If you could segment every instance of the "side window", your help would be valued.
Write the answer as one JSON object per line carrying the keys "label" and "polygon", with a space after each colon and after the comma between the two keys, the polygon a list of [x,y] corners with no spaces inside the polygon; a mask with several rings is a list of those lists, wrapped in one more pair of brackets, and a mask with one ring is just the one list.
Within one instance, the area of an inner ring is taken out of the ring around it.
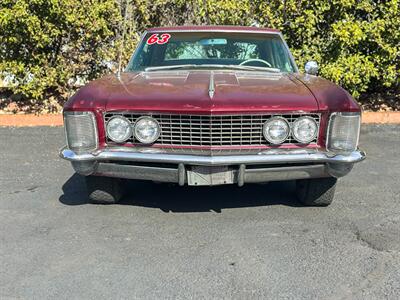
{"label": "side window", "polygon": [[288,72],[292,72],[293,70],[292,65],[288,62],[290,62],[290,59],[288,54],[282,43],[280,41],[274,40],[272,44],[273,54],[278,68],[284,71]]}
{"label": "side window", "polygon": [[148,59],[152,56],[148,54],[150,53],[149,46],[146,44],[145,44],[142,49],[143,50],[139,51],[139,55],[132,61],[132,65],[127,67],[130,69],[137,70],[139,69],[142,69],[143,66],[149,65]]}

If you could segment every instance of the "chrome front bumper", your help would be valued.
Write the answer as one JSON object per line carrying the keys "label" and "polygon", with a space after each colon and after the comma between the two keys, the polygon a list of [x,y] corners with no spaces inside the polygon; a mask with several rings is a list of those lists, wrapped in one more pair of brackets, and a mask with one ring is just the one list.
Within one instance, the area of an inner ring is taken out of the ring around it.
{"label": "chrome front bumper", "polygon": [[187,176],[193,166],[207,166],[211,168],[225,166],[229,167],[233,175],[233,182],[242,185],[247,182],[262,182],[325,177],[341,177],[349,173],[354,164],[365,159],[365,152],[357,150],[347,155],[336,155],[332,153],[315,150],[301,149],[287,150],[273,149],[250,155],[210,155],[206,156],[198,155],[164,153],[160,151],[151,152],[124,148],[110,148],[88,153],[78,154],[65,148],[60,151],[60,157],[70,161],[77,172],[83,175],[94,175],[133,179],[149,180],[165,182],[174,182],[183,185],[188,182]]}

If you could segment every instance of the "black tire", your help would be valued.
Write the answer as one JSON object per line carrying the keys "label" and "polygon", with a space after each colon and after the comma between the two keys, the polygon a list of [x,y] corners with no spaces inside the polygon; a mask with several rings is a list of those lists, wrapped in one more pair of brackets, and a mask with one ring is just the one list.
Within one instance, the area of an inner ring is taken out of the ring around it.
{"label": "black tire", "polygon": [[334,198],[335,188],[336,188],[337,178],[329,177],[330,178],[325,178],[307,179],[297,180],[296,185],[296,190],[297,196],[300,202],[308,206],[327,206],[331,204]]}
{"label": "black tire", "polygon": [[122,181],[120,179],[114,178],[94,176],[86,176],[86,183],[89,202],[95,204],[114,204],[119,202],[123,195],[124,190],[122,185]]}

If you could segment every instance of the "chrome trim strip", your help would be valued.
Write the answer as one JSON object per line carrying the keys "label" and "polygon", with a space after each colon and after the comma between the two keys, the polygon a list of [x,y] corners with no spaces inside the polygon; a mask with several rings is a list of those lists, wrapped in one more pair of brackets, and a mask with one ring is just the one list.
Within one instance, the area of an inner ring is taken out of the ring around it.
{"label": "chrome trim strip", "polygon": [[355,151],[347,155],[333,155],[327,152],[313,151],[289,151],[287,150],[283,152],[277,151],[270,153],[266,151],[256,155],[217,156],[177,155],[179,154],[147,153],[136,152],[137,150],[126,151],[123,149],[114,150],[108,149],[100,150],[93,153],[77,154],[71,150],[64,148],[60,152],[60,157],[73,162],[100,161],[128,161],[143,162],[166,163],[198,165],[208,166],[229,165],[237,165],[244,164],[248,165],[261,164],[304,163],[323,163],[346,164],[352,164],[364,160],[366,155],[364,151]]}
{"label": "chrome trim strip", "polygon": [[212,70],[210,73],[209,90],[209,96],[211,100],[214,96],[215,90],[214,78],[214,74]]}
{"label": "chrome trim strip", "polygon": [[297,110],[281,111],[260,111],[248,112],[244,113],[240,111],[232,113],[224,113],[208,111],[204,112],[203,110],[203,114],[196,114],[193,112],[188,113],[174,112],[167,112],[156,110],[146,110],[142,111],[138,110],[109,110],[103,112],[103,116],[109,114],[125,114],[148,115],[165,115],[180,116],[178,115],[187,116],[253,116],[257,116],[261,115],[270,116],[278,115],[276,116],[289,115],[293,115],[304,116],[315,115],[322,116],[322,112],[312,111]]}
{"label": "chrome trim strip", "polygon": [[211,28],[203,27],[205,28],[191,29],[183,29],[161,30],[154,30],[151,28],[146,30],[145,34],[149,33],[172,32],[172,33],[183,32],[213,32],[234,33],[248,33],[275,35],[277,35],[282,34],[278,31],[260,30],[252,30],[252,27],[249,27],[249,29],[238,29],[232,28],[232,30],[230,29],[225,29]]}

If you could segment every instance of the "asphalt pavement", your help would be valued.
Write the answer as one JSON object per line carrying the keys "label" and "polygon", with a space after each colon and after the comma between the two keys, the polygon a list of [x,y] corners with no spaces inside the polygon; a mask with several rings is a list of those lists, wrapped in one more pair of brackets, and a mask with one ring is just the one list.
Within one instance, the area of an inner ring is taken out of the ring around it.
{"label": "asphalt pavement", "polygon": [[163,184],[147,183],[132,184],[130,194],[121,204],[108,206],[87,204],[83,178],[74,173],[69,163],[58,158],[58,150],[64,143],[63,129],[59,127],[15,128],[0,128],[0,299],[266,299],[400,299],[400,126],[363,126],[360,145],[368,154],[367,160],[355,166],[352,173],[339,181],[334,203],[328,208],[303,207],[295,199],[293,182],[272,183],[263,185],[208,187],[180,187]]}

